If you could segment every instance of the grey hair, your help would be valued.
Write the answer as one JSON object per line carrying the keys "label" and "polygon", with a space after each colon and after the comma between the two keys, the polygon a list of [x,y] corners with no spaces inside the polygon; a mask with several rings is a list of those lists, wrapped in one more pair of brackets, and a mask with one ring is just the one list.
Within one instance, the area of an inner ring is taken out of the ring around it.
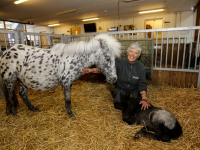
{"label": "grey hair", "polygon": [[130,49],[138,49],[139,51],[139,57],[141,55],[142,49],[141,45],[137,42],[132,42],[134,43],[131,43],[127,50],[127,54],[128,53]]}

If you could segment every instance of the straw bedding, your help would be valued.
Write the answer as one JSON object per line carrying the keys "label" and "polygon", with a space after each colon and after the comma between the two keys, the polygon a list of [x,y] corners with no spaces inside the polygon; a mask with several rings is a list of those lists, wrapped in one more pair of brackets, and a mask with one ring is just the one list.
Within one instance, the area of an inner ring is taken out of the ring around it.
{"label": "straw bedding", "polygon": [[200,149],[200,91],[194,88],[186,89],[175,88],[168,86],[162,86],[148,85],[148,101],[158,107],[169,110],[176,116],[183,128],[183,135],[177,140],[172,140],[171,143],[165,143],[144,138],[138,140],[134,140],[134,134],[142,127],[137,125],[129,125],[123,122],[122,119],[121,111],[114,109],[112,97],[109,91],[113,86],[108,84],[89,82],[77,80],[73,85],[71,97],[72,101],[72,110],[76,117],[76,121],[69,118],[64,106],[64,97],[61,86],[55,89],[47,92],[38,92],[29,90],[28,96],[33,105],[39,108],[40,112],[30,112],[18,95],[19,101],[18,116],[16,117],[11,115],[7,116],[5,113],[5,100],[0,100],[0,149],[6,149],[18,150],[27,149],[31,150],[33,149],[42,150],[65,149],[72,150],[76,149],[113,150],[127,150],[131,149],[152,150],[156,149],[157,150],[169,149],[173,150],[184,149]]}

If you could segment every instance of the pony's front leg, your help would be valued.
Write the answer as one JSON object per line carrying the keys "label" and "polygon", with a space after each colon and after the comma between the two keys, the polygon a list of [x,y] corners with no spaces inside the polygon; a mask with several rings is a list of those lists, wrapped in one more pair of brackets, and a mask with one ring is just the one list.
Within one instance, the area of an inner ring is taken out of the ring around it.
{"label": "pony's front leg", "polygon": [[27,96],[28,89],[26,88],[22,82],[20,82],[20,89],[19,94],[29,109],[30,110],[34,111],[38,111],[38,108],[33,106],[29,100]]}
{"label": "pony's front leg", "polygon": [[62,87],[65,97],[65,106],[70,117],[70,118],[75,119],[76,119],[75,115],[72,113],[71,108],[71,99],[70,95],[71,89],[71,84],[69,87],[63,86]]}

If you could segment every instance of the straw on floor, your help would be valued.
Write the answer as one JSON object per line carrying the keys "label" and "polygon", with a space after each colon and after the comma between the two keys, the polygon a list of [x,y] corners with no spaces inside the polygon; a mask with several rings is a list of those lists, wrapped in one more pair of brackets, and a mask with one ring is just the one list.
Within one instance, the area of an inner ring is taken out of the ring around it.
{"label": "straw on floor", "polygon": [[23,149],[52,150],[66,149],[69,150],[79,149],[96,150],[127,150],[131,149],[144,150],[157,150],[200,149],[200,91],[195,88],[184,89],[167,86],[162,86],[148,85],[148,101],[154,105],[170,111],[176,116],[183,128],[183,136],[176,140],[172,140],[171,143],[165,143],[144,138],[138,140],[134,140],[134,134],[142,127],[137,125],[129,125],[122,121],[122,115],[120,110],[113,109],[113,100],[109,90],[113,88],[113,85],[98,83],[87,82],[78,80],[73,84],[71,97],[72,103],[72,110],[76,117],[76,120],[70,119],[66,111],[63,92],[60,86],[53,90],[46,92],[38,92],[31,90],[29,90],[28,96],[33,105],[38,107],[40,111],[36,112],[29,111],[18,94],[19,103],[18,116],[16,117],[11,115],[7,116],[6,113],[6,107],[5,100],[0,100],[0,149],[25,150]]}

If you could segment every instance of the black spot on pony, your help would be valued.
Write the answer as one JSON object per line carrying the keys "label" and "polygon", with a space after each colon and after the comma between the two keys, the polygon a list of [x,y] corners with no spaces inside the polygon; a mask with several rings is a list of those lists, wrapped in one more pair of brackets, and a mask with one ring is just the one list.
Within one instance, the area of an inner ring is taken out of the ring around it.
{"label": "black spot on pony", "polygon": [[182,135],[182,128],[177,120],[174,115],[170,112],[166,110],[152,106],[145,110],[141,110],[141,105],[139,104],[137,99],[131,97],[124,92],[121,92],[120,94],[122,105],[122,109],[123,121],[124,121],[130,125],[133,124],[138,124],[136,125],[144,124],[145,126],[139,131],[135,134],[135,138],[146,137],[152,139],[161,141],[166,142],[170,142],[172,138],[173,139],[177,139],[178,137]]}
{"label": "black spot on pony", "polygon": [[17,80],[21,81],[20,82],[20,90],[19,94],[30,110],[34,111],[39,110],[32,105],[27,96],[28,88],[39,91],[46,91],[54,88],[61,85],[65,96],[65,106],[70,117],[75,118],[75,117],[71,110],[71,89],[72,83],[80,77],[82,72],[83,68],[87,68],[95,64],[99,69],[106,77],[106,81],[109,83],[114,83],[117,79],[116,71],[115,66],[115,58],[120,57],[121,49],[120,51],[121,46],[119,42],[113,37],[106,34],[100,34],[91,40],[87,42],[83,41],[77,42],[72,42],[68,44],[61,43],[54,46],[50,49],[43,49],[35,47],[19,44],[17,44],[5,51],[0,55],[0,73],[2,78],[3,88],[4,93],[6,100],[7,113],[15,115],[17,114],[16,108],[18,103],[14,91],[14,87]]}

